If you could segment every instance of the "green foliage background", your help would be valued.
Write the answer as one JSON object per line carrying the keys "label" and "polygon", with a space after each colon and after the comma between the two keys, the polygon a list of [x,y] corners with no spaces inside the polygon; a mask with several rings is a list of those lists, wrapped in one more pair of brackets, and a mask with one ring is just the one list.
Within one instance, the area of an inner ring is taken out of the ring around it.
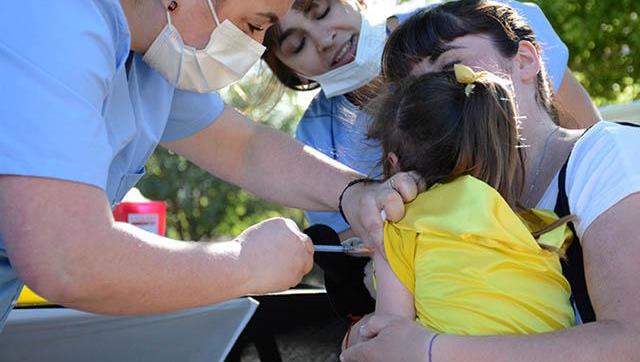
{"label": "green foliage background", "polygon": [[628,102],[639,98],[640,92],[640,14],[640,0],[535,0],[545,13],[557,32],[570,49],[570,67],[598,105]]}
{"label": "green foliage background", "polygon": [[[640,0],[536,0],[570,50],[570,67],[592,96],[598,105],[627,102],[638,99],[640,92]],[[168,237],[185,240],[199,240],[235,236],[247,227],[266,218],[279,215],[290,217],[302,225],[304,221],[300,211],[280,207],[260,200],[248,193],[210,176],[185,160],[159,148],[149,161],[147,167],[148,173],[138,186],[147,197],[157,200],[165,200],[168,205]],[[252,110],[250,99],[255,99],[259,91],[257,75],[253,75],[223,92],[224,99],[236,108],[249,114],[251,118],[291,133],[303,111],[294,94],[285,92],[276,108],[264,107]]]}

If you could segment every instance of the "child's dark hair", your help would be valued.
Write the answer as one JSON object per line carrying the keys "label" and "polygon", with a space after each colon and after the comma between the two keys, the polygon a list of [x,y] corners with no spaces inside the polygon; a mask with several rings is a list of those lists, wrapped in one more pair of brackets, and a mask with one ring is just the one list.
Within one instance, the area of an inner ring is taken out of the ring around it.
{"label": "child's dark hair", "polygon": [[[390,91],[377,100],[373,108],[374,120],[369,133],[370,137],[381,142],[385,158],[391,151],[397,156],[401,171],[417,171],[429,187],[436,183],[445,183],[463,175],[471,175],[487,183],[497,190],[509,204],[515,207],[520,191],[523,175],[523,164],[519,146],[520,142],[515,106],[512,96],[504,80],[486,71],[469,87],[457,80],[453,71],[443,71],[405,79],[390,86]],[[385,176],[390,176],[392,171],[388,162],[383,161]]]}

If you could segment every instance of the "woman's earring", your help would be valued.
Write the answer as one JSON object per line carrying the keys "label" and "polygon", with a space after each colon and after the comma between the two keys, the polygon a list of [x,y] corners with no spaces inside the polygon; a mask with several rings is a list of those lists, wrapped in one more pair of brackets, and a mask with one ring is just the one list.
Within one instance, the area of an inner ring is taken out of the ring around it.
{"label": "woman's earring", "polygon": [[175,11],[178,7],[178,3],[176,1],[172,0],[169,4],[167,8],[170,12],[171,12]]}

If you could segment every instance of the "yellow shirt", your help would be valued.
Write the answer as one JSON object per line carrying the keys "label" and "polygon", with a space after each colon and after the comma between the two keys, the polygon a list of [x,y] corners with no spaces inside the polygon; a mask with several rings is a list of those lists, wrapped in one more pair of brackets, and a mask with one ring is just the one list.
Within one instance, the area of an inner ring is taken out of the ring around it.
{"label": "yellow shirt", "polygon": [[[418,322],[438,332],[465,335],[531,334],[553,331],[574,325],[575,319],[570,300],[570,285],[563,275],[558,255],[541,248],[529,230],[540,229],[542,225],[533,225],[536,218],[518,216],[495,189],[472,176],[463,176],[449,183],[435,186],[407,206],[406,215],[400,222],[385,224],[385,246],[387,257],[392,269],[406,288],[413,293]],[[539,240],[543,244],[558,248],[562,247],[570,232],[565,225],[542,235]],[[550,223],[558,218],[551,211],[531,210],[542,219],[538,224]]]}

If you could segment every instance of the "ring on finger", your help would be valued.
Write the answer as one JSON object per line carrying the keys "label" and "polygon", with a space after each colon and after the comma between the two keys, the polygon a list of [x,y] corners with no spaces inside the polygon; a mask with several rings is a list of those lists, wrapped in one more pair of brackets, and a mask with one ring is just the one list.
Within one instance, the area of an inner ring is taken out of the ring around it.
{"label": "ring on finger", "polygon": [[360,336],[364,336],[366,331],[366,326],[365,324],[361,324],[359,328],[359,332]]}

